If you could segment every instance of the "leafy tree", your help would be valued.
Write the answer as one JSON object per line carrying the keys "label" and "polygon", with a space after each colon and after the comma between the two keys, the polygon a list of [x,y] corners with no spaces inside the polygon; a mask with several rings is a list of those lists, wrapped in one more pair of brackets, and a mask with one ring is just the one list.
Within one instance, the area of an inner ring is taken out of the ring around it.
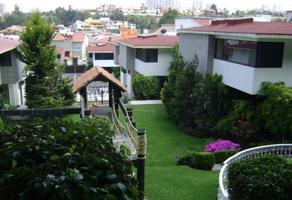
{"label": "leafy tree", "polygon": [[139,99],[150,99],[156,97],[156,96],[158,92],[158,81],[156,77],[149,76],[147,77],[140,74],[136,74],[133,80],[133,90],[136,98]]}
{"label": "leafy tree", "polygon": [[210,7],[210,9],[214,11],[216,15],[218,12],[218,10],[216,4],[212,4]]}
{"label": "leafy tree", "polygon": [[178,11],[174,9],[170,9],[165,13],[164,13],[162,17],[161,17],[159,21],[159,25],[164,24],[174,24],[175,22],[175,18],[179,16],[180,15],[179,11]]}
{"label": "leafy tree", "polygon": [[71,91],[71,87],[67,79],[62,79],[63,68],[55,62],[57,57],[55,50],[55,46],[50,45],[55,31],[52,29],[50,24],[41,17],[40,13],[35,12],[26,23],[26,29],[21,35],[22,42],[20,46],[19,57],[26,65],[25,69],[26,77],[25,81],[26,101],[27,106],[31,108],[45,108],[71,105],[74,97]]}
{"label": "leafy tree", "polygon": [[114,9],[110,14],[110,18],[113,20],[124,20],[124,15],[122,10],[118,8]]}

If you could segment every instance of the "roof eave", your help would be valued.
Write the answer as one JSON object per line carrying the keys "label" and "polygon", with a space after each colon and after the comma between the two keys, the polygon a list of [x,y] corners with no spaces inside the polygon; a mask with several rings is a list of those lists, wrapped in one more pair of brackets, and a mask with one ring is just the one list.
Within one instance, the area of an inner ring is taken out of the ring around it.
{"label": "roof eave", "polygon": [[195,34],[213,35],[223,36],[221,35],[229,36],[246,37],[254,38],[267,39],[292,39],[292,35],[288,35],[282,34],[284,35],[276,34],[264,34],[246,33],[238,33],[224,32],[206,31],[201,31],[183,30],[179,30],[178,34],[182,33]]}
{"label": "roof eave", "polygon": [[171,45],[148,45],[150,46],[146,45],[148,46],[138,45],[132,45],[122,42],[119,41],[118,43],[123,44],[121,45],[127,46],[133,48],[137,48],[150,49],[154,49],[152,48],[159,49],[164,49],[173,48],[171,47],[175,46],[175,44]]}

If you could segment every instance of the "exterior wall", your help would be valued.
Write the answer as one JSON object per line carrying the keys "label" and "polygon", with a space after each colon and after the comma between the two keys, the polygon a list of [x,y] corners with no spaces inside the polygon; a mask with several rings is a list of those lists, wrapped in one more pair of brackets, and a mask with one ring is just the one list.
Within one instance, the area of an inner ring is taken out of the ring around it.
{"label": "exterior wall", "polygon": [[175,30],[189,28],[193,27],[197,27],[201,26],[200,24],[195,21],[191,18],[179,18],[175,19]]}
{"label": "exterior wall", "polygon": [[217,59],[214,59],[214,69],[213,74],[219,74],[223,76],[223,80],[224,84],[252,95],[257,94],[261,87],[262,82],[268,81],[269,82],[277,82],[281,81],[286,83],[287,86],[292,86],[292,78],[291,80],[292,72],[292,41],[286,41],[285,46],[283,58],[283,64],[281,68],[256,68],[230,62]]}
{"label": "exterior wall", "polygon": [[15,54],[13,53],[12,52],[11,61],[11,66],[0,66],[0,71],[1,77],[0,84],[10,84],[18,82],[22,77],[22,73],[24,66],[24,64],[17,59]]}
{"label": "exterior wall", "polygon": [[120,49],[120,46],[119,45],[115,45],[114,50],[114,63],[117,65],[119,65]]}
{"label": "exterior wall", "polygon": [[144,62],[138,59],[135,59],[135,70],[145,76],[167,76],[170,63],[172,59],[171,53],[170,49],[158,49],[158,62],[154,63],[153,61],[152,63]]}
{"label": "exterior wall", "polygon": [[10,84],[8,85],[9,91],[9,101],[10,105],[15,105],[13,106],[20,105],[21,105],[21,100],[20,89],[18,83],[14,83],[16,84]]}
{"label": "exterior wall", "polygon": [[133,48],[128,47],[122,44],[119,44],[119,53],[120,51],[119,60],[119,64],[125,68],[127,70],[134,70],[135,68],[135,49]]}
{"label": "exterior wall", "polygon": [[213,37],[208,35],[191,34],[185,33],[180,33],[179,36],[179,42],[180,50],[185,60],[191,62],[195,55],[197,55],[199,62],[198,68],[197,71],[204,73],[211,72],[213,63],[212,65],[214,55],[215,47],[215,42]]}

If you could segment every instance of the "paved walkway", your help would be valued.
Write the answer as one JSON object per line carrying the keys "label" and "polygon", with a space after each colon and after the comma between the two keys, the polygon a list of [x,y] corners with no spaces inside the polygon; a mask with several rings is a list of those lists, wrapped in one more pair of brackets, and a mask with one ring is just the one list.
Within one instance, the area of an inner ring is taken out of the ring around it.
{"label": "paved walkway", "polygon": [[160,100],[132,100],[134,101],[129,101],[129,104],[132,105],[147,105],[158,104],[162,104],[162,101]]}

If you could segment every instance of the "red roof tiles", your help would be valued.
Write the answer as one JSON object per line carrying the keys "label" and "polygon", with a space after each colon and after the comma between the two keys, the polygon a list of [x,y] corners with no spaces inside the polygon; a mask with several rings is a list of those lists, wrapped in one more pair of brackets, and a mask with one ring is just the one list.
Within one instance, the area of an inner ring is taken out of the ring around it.
{"label": "red roof tiles", "polygon": [[105,44],[103,45],[91,46],[87,48],[87,52],[114,52],[114,46],[110,44]]}
{"label": "red roof tiles", "polygon": [[270,35],[292,35],[292,24],[290,23],[278,22],[248,22],[236,23],[233,19],[232,23],[229,23],[228,20],[223,20],[223,22],[219,23],[213,22],[214,25],[198,27],[183,29],[182,32],[186,31],[195,32],[203,32],[234,33],[249,34]]}
{"label": "red roof tiles", "polygon": [[153,46],[157,47],[161,46],[165,46],[170,47],[176,45],[178,42],[178,37],[176,36],[155,35],[149,35],[147,36],[138,36],[140,37],[125,40],[121,40],[120,42],[130,46],[137,47],[145,47],[149,46],[149,47]]}
{"label": "red roof tiles", "polygon": [[0,54],[7,52],[14,49],[20,44],[19,41],[10,39],[0,39]]}
{"label": "red roof tiles", "polygon": [[75,42],[83,42],[85,39],[85,33],[81,32],[77,32],[73,34],[73,36],[72,41]]}

